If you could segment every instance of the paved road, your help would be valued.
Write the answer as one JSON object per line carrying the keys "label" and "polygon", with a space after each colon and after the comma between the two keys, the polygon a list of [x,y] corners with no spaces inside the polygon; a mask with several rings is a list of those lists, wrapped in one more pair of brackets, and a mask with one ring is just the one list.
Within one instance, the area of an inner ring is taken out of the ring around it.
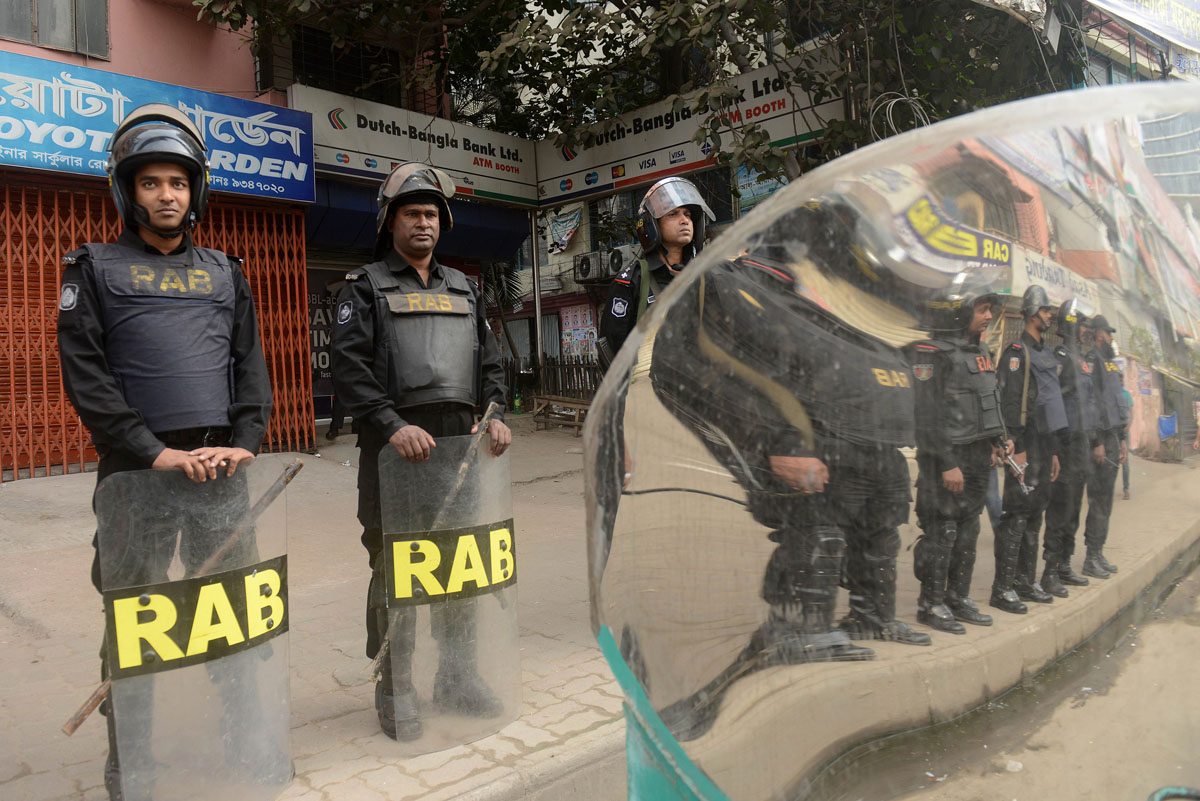
{"label": "paved road", "polygon": [[[466,746],[416,758],[399,759],[396,744],[379,733],[363,650],[362,606],[369,574],[354,515],[357,454],[350,436],[322,446],[321,456],[282,454],[259,457],[281,465],[298,456],[306,463],[286,496],[290,538],[292,732],[297,778],[284,797],[296,801],[354,801],[470,798],[475,792],[489,798],[619,798],[623,778],[621,696],[591,634],[588,611],[580,439],[562,430],[533,432],[530,419],[517,417],[512,451],[513,501],[521,555],[518,611],[524,689],[521,719],[498,734]],[[70,739],[58,729],[96,686],[102,617],[100,600],[90,585],[93,475],[68,475],[0,484],[0,733],[0,798],[13,801],[103,801],[102,768],[106,747],[103,720],[96,714]]]}
{"label": "paved road", "polygon": [[[362,602],[368,577],[354,517],[355,449],[349,436],[323,448],[321,458],[301,455],[307,465],[288,492],[292,624],[290,640],[293,740],[298,778],[283,796],[291,801],[371,801],[375,799],[599,800],[624,798],[623,726],[619,692],[591,634],[588,612],[580,440],[564,431],[532,432],[528,418],[516,418],[512,465],[514,510],[522,558],[518,608],[524,690],[521,718],[497,734],[466,746],[416,758],[399,757],[396,744],[378,732],[362,649]],[[89,584],[92,475],[71,475],[0,484],[0,657],[0,798],[24,801],[103,801],[104,727],[97,716],[69,739],[58,728],[96,685],[102,605]],[[1133,501],[1118,501],[1114,524],[1153,538],[1190,528],[1200,516],[1193,465],[1161,465],[1135,460]],[[861,666],[863,671],[884,669],[894,681],[902,675],[891,666],[918,663],[924,667],[987,662],[987,638],[1008,631],[1036,644],[1067,629],[1052,616],[1070,608],[1055,604],[1022,621],[963,638],[938,637],[930,650],[880,644],[881,660]],[[824,714],[820,705],[821,665],[807,672],[758,677],[790,688],[781,710],[804,709],[803,721]],[[1133,576],[1149,539],[1115,540],[1112,558],[1133,567],[1121,576]],[[910,618],[915,589],[907,550],[901,563],[901,617]],[[954,689],[943,699],[934,688],[919,690],[923,702],[940,714],[967,700]],[[710,736],[688,746],[717,775],[722,771]],[[750,681],[729,698],[735,708],[751,708],[764,697]],[[791,745],[812,757],[830,743],[805,744],[814,727],[807,723]],[[990,582],[990,548],[985,530],[976,582]],[[917,534],[910,525],[902,531],[906,548]],[[281,466],[295,454],[262,457]],[[737,753],[737,736],[727,741],[729,756]],[[1067,622],[1077,627],[1088,624],[1077,614]],[[846,718],[844,702],[829,714]],[[689,515],[706,511],[693,503]],[[665,450],[680,460],[683,450]]]}

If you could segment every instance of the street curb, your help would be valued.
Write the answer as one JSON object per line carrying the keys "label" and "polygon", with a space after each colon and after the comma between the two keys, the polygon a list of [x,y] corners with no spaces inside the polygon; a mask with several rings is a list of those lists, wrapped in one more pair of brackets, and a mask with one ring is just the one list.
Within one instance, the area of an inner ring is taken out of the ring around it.
{"label": "street curb", "polygon": [[522,758],[508,768],[506,774],[495,779],[485,786],[464,792],[458,787],[453,798],[468,801],[605,801],[624,797],[626,771],[624,754],[625,725],[623,717],[600,724],[597,728]]}
{"label": "street curb", "polygon": [[[1143,592],[1167,576],[1174,561],[1200,542],[1200,519],[1192,519],[1165,542],[1141,543],[1142,552],[1130,559],[1132,548],[1119,558],[1122,570],[1110,579],[1072,590],[1071,598],[1048,605],[1030,604],[1030,614],[1020,617],[993,611],[1003,631],[973,630],[974,636],[938,635],[936,647],[919,649],[894,643],[870,643],[879,656],[874,662],[777,668],[760,672],[756,681],[741,681],[732,687],[712,731],[684,747],[700,767],[732,797],[742,799],[772,799],[780,789],[802,790],[821,768],[854,747],[880,737],[954,719],[1011,690],[1065,656],[1129,608]],[[771,741],[751,740],[745,733],[772,731]]]}

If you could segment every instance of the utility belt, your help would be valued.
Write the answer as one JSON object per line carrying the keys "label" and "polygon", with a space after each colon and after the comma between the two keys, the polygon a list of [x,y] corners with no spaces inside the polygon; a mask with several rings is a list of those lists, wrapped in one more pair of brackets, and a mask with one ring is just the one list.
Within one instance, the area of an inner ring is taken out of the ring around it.
{"label": "utility belt", "polygon": [[400,407],[399,411],[403,417],[405,413],[430,414],[443,414],[456,413],[464,411],[475,411],[471,405],[458,402],[440,402],[436,403],[416,404],[409,406]]}
{"label": "utility belt", "polygon": [[210,426],[208,427],[196,427],[163,432],[155,432],[155,436],[168,447],[180,450],[190,450],[202,447],[228,447],[232,441],[232,428],[228,426]]}

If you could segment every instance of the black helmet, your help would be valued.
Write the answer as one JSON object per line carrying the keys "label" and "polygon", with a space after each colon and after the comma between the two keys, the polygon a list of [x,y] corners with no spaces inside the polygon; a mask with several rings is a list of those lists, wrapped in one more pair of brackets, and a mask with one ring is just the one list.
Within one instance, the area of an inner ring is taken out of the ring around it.
{"label": "black helmet", "polygon": [[1043,287],[1036,285],[1031,285],[1025,291],[1023,295],[1021,308],[1022,314],[1025,318],[1030,318],[1036,315],[1040,309],[1052,307],[1053,305],[1050,300],[1046,291]]}
{"label": "black helmet", "polygon": [[692,244],[693,256],[703,247],[706,227],[705,217],[715,222],[715,215],[701,196],[695,185],[689,180],[677,176],[665,178],[655,183],[647,192],[639,206],[635,230],[644,253],[649,255],[662,245],[661,232],[657,220],[677,208],[686,207],[690,210],[694,233]]}
{"label": "black helmet", "polygon": [[209,176],[207,152],[202,133],[188,116],[178,109],[163,103],[151,103],[134,109],[115,131],[111,139],[106,171],[116,207],[125,224],[130,227],[147,226],[150,221],[147,210],[135,202],[131,184],[134,173],[145,164],[165,162],[181,165],[189,173],[191,197],[189,207],[184,215],[181,227],[166,235],[175,236],[189,231],[203,219],[209,197]]}
{"label": "black helmet", "polygon": [[440,232],[445,232],[453,229],[453,219],[448,202],[455,194],[456,188],[454,180],[442,170],[417,162],[408,162],[395,167],[382,182],[377,195],[377,237],[375,249],[375,258],[380,258],[391,247],[386,226],[389,212],[394,202],[402,198],[409,202],[431,202],[439,207]]}
{"label": "black helmet", "polygon": [[1091,309],[1077,298],[1071,298],[1060,305],[1056,317],[1056,322],[1058,334],[1066,343],[1077,342],[1080,328],[1085,326],[1092,313]]}
{"label": "black helmet", "polygon": [[960,272],[948,284],[933,295],[927,303],[927,325],[931,331],[958,333],[965,331],[972,321],[975,307],[982,302],[987,302],[993,306],[1000,303],[1000,297],[993,289],[989,281],[980,273]]}

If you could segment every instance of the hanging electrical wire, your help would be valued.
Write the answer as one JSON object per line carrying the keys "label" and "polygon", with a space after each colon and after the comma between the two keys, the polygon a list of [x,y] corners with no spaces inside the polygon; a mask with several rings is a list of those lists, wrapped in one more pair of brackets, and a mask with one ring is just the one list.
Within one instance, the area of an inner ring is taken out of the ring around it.
{"label": "hanging electrical wire", "polygon": [[902,132],[931,124],[933,118],[926,108],[926,102],[919,97],[907,95],[894,91],[882,93],[871,100],[868,122],[873,142]]}

